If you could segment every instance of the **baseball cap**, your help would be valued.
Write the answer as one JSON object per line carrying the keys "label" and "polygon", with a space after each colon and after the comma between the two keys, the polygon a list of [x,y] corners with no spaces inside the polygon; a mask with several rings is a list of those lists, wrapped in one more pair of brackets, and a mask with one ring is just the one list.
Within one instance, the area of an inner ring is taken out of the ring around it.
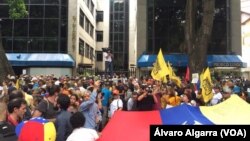
{"label": "baseball cap", "polygon": [[118,95],[119,93],[119,92],[116,88],[115,91],[114,89],[112,93],[115,95]]}

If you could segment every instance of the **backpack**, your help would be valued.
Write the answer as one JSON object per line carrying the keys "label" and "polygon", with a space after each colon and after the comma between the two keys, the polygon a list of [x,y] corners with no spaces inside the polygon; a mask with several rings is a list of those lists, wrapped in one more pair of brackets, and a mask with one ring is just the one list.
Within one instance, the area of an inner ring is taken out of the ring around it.
{"label": "backpack", "polygon": [[3,141],[17,141],[18,138],[17,137],[15,133],[15,127],[11,125],[7,122],[6,121],[2,121],[1,123],[0,121],[0,140]]}

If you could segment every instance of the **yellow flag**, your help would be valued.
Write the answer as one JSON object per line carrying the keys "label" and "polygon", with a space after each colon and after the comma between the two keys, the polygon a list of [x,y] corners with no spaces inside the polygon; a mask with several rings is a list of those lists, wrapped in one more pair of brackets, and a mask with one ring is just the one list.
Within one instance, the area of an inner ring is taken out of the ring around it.
{"label": "yellow flag", "polygon": [[161,81],[163,77],[165,77],[168,73],[167,67],[162,53],[161,49],[160,49],[156,59],[156,61],[153,66],[154,66],[152,70],[151,75],[153,78],[153,79]]}
{"label": "yellow flag", "polygon": [[200,79],[202,91],[202,95],[205,103],[206,103],[210,100],[211,100],[213,96],[212,89],[212,83],[211,76],[209,68],[207,68],[204,73],[203,72],[200,76]]}
{"label": "yellow flag", "polygon": [[18,88],[19,90],[20,86],[19,82],[20,84],[19,80],[18,78],[15,85],[17,90]]}
{"label": "yellow flag", "polygon": [[172,67],[170,63],[168,61],[167,66],[167,67],[169,71],[169,78],[179,87],[181,87],[181,83],[182,83],[180,78],[177,76],[176,76],[175,72],[174,72]]}
{"label": "yellow flag", "polygon": [[181,87],[181,83],[182,83],[180,78],[177,76],[172,76],[171,79],[178,87]]}
{"label": "yellow flag", "polygon": [[167,69],[168,67],[170,77],[173,76],[175,76],[175,74],[172,67],[171,66],[171,65],[168,61],[167,64]]}

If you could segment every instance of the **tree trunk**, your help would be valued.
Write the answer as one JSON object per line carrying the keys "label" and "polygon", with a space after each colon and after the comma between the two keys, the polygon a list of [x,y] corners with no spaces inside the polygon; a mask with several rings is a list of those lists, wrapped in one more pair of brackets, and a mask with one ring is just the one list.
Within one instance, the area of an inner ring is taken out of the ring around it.
{"label": "tree trunk", "polygon": [[10,64],[5,53],[2,42],[2,36],[1,23],[0,25],[0,63],[1,61],[0,66],[0,82],[4,82],[2,81],[5,80],[9,74],[12,75],[14,75],[14,72],[11,65]]}
{"label": "tree trunk", "polygon": [[188,58],[189,58],[188,62],[190,69],[190,75],[193,73],[198,73],[200,74],[207,64],[207,54],[208,42],[210,38],[213,26],[215,0],[202,0],[203,9],[203,13],[202,22],[200,27],[196,32],[195,29],[195,20],[196,22],[195,16],[197,11],[196,0],[187,0],[186,11],[186,16],[185,35],[185,39],[187,50]]}

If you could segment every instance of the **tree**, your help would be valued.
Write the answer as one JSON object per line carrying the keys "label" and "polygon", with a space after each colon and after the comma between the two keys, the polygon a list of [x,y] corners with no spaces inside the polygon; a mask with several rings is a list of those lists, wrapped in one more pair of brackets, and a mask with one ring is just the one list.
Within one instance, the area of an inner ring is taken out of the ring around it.
{"label": "tree", "polygon": [[203,0],[201,1],[202,7],[201,24],[196,26],[197,22],[197,17],[195,16],[199,16],[197,11],[198,5],[198,1],[196,0],[187,0],[186,7],[186,13],[185,17],[186,21],[185,28],[185,46],[187,50],[188,58],[189,58],[188,62],[190,69],[190,74],[195,73],[201,73],[202,71],[206,66],[207,56],[208,42],[211,36],[213,25],[214,18],[215,0]]}
{"label": "tree", "polygon": [[[5,77],[10,74],[10,75],[14,75],[14,72],[12,67],[6,56],[5,51],[3,47],[2,41],[2,37],[1,24],[0,25],[0,63],[1,61],[0,68],[0,82],[7,78]],[[14,20],[21,18],[22,18],[28,15],[28,11],[27,13],[26,8],[23,0],[8,0],[9,8],[9,17]]]}

